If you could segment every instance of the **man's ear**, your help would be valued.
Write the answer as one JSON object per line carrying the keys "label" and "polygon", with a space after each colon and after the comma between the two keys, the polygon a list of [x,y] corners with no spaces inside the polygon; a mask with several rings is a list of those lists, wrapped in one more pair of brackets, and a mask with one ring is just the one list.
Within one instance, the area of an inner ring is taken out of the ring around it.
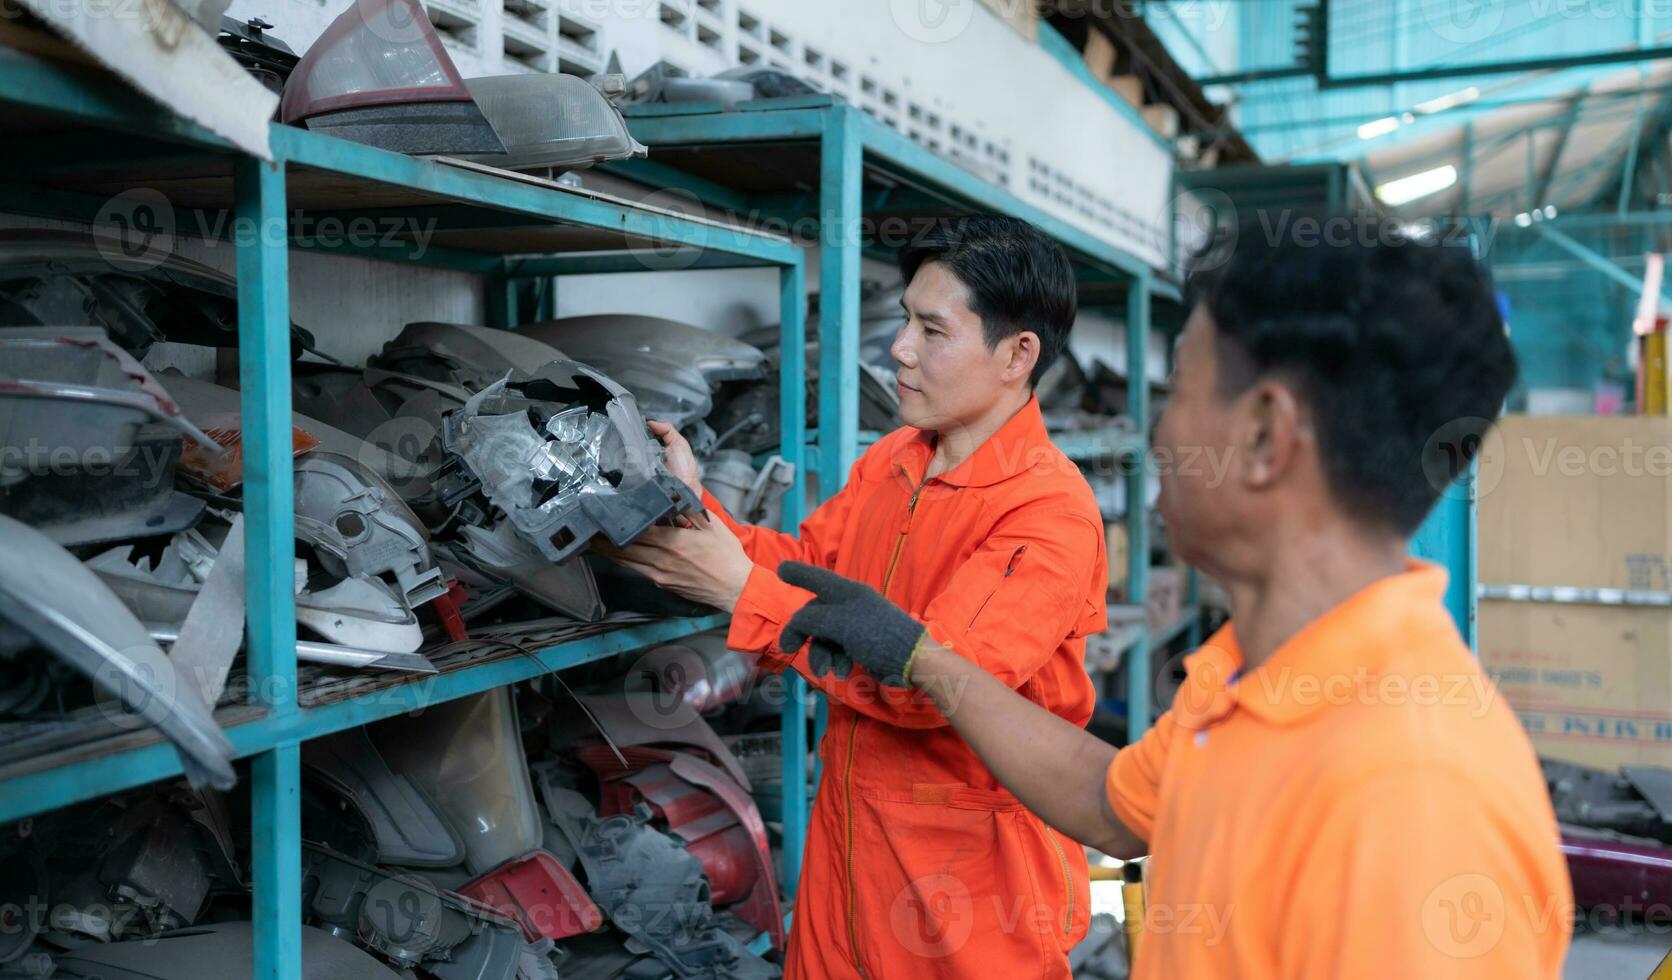
{"label": "man's ear", "polygon": [[1269,380],[1257,383],[1240,397],[1235,447],[1243,462],[1239,468],[1246,486],[1252,489],[1266,489],[1280,482],[1295,464],[1303,441],[1311,437],[1306,431],[1306,419],[1293,389],[1279,381]]}
{"label": "man's ear", "polygon": [[1000,349],[1005,354],[1005,362],[1001,377],[1006,382],[1018,380],[1027,381],[1038,363],[1041,352],[1041,344],[1039,336],[1031,330],[1025,330],[1006,338]]}

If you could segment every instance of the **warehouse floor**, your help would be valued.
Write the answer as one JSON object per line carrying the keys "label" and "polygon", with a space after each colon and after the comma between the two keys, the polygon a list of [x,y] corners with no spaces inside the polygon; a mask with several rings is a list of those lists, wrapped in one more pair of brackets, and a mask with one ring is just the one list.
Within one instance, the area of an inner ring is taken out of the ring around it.
{"label": "warehouse floor", "polygon": [[1611,928],[1576,932],[1564,971],[1564,980],[1631,980],[1647,978],[1672,946],[1672,931],[1665,928],[1648,929],[1643,927]]}

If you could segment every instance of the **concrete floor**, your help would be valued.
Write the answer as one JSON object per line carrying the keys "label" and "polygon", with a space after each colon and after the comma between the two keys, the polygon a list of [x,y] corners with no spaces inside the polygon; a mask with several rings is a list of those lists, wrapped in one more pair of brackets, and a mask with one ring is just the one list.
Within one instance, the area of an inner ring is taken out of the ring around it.
{"label": "concrete floor", "polygon": [[1648,976],[1672,948],[1672,929],[1661,927],[1652,930],[1644,927],[1610,928],[1577,931],[1564,968],[1564,980],[1642,980]]}

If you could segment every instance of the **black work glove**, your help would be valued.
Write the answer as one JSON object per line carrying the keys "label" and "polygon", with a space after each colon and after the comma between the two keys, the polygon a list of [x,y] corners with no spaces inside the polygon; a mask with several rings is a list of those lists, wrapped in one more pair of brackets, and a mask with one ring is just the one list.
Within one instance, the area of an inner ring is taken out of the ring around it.
{"label": "black work glove", "polygon": [[923,625],[871,587],[827,570],[799,562],[783,562],[777,571],[782,582],[814,592],[815,598],[800,609],[781,632],[778,645],[786,652],[794,652],[810,639],[809,666],[815,674],[836,673],[845,680],[856,662],[883,684],[899,687],[910,687],[909,668],[920,643],[927,634]]}

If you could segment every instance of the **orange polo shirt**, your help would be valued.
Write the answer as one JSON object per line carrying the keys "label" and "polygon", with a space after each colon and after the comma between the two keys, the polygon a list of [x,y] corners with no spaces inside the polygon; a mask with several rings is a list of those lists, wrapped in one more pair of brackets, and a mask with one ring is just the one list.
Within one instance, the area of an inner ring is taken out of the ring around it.
{"label": "orange polo shirt", "polygon": [[1156,978],[1558,978],[1571,934],[1572,899],[1556,823],[1534,752],[1510,709],[1484,675],[1441,604],[1447,574],[1436,566],[1413,561],[1407,571],[1370,585],[1293,636],[1260,668],[1238,678],[1243,658],[1229,624],[1186,660],[1187,678],[1171,708],[1137,744],[1119,752],[1106,777],[1114,812],[1150,846],[1146,932],[1133,977]]}

